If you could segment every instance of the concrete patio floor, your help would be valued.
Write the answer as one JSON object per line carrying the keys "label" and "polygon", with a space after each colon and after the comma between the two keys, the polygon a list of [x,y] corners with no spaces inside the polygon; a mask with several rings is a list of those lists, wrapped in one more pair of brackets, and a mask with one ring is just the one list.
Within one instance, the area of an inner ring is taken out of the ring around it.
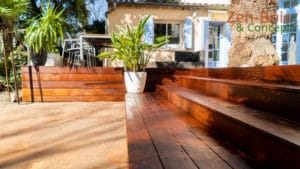
{"label": "concrete patio floor", "polygon": [[96,169],[101,169],[110,168],[115,169],[128,168],[128,160],[124,103],[122,102],[113,103],[105,102],[98,102],[94,103],[40,103],[24,105],[10,104],[0,104],[0,169]]}

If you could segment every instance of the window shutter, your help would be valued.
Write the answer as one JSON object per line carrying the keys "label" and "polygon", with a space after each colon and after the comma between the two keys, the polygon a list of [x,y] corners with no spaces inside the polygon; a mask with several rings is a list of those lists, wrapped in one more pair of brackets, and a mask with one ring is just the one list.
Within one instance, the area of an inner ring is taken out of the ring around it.
{"label": "window shutter", "polygon": [[185,48],[190,49],[193,47],[193,24],[191,19],[187,18],[185,21],[184,26],[184,44]]}
{"label": "window shutter", "polygon": [[152,15],[148,20],[146,24],[145,25],[144,30],[145,28],[144,39],[147,44],[153,44],[154,42],[154,21]]}

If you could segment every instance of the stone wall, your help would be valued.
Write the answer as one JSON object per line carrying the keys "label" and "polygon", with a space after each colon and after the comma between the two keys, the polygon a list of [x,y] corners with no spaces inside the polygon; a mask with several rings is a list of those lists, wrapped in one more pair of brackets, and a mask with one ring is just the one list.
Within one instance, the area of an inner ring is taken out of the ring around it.
{"label": "stone wall", "polygon": [[275,49],[271,42],[271,38],[273,31],[271,28],[276,24],[277,17],[276,13],[277,5],[277,0],[233,0],[229,10],[229,18],[228,22],[230,23],[232,30],[232,47],[229,51],[229,66],[256,66],[279,65],[279,58]]}

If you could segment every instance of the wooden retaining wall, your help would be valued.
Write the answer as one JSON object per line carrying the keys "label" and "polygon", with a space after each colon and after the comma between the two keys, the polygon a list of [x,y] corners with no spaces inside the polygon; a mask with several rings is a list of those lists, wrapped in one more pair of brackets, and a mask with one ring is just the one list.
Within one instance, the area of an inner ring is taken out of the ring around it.
{"label": "wooden retaining wall", "polygon": [[[46,102],[56,102],[79,101],[124,101],[125,89],[123,81],[123,74],[122,69],[116,68],[102,68],[98,67],[93,70],[86,68],[79,68],[70,70],[69,67],[39,67],[39,73],[32,67],[22,67],[22,97],[24,102],[39,102],[42,100]],[[39,89],[39,81],[41,87]]]}
{"label": "wooden retaining wall", "polygon": [[[79,68],[70,70],[69,67],[40,67],[39,75],[33,67],[22,67],[22,85],[23,101],[28,102],[38,102],[42,100],[46,102],[73,101],[123,101],[126,92],[124,84],[123,72],[121,68],[107,68],[97,67],[92,70],[85,68]],[[255,80],[288,84],[300,85],[300,65],[295,65],[291,66],[272,66],[262,67],[234,68],[213,68],[207,69],[203,68],[197,69],[161,69],[153,68],[147,69],[148,74],[145,92],[150,92],[155,91],[156,84],[166,84],[173,83],[176,78],[172,75],[190,75],[195,76],[228,79]],[[40,77],[41,91],[39,89],[38,82],[38,77]],[[42,93],[42,98],[40,93]]]}

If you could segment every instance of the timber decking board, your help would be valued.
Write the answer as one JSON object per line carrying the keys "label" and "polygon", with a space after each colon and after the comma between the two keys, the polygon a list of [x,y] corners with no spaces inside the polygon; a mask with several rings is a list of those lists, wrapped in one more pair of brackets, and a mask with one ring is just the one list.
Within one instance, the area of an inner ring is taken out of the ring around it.
{"label": "timber decking board", "polygon": [[[32,76],[32,80],[35,81],[39,80],[44,81],[69,81],[67,80],[76,81],[96,81],[94,80],[101,81],[105,81],[112,82],[110,81],[117,82],[122,82],[123,80],[123,75],[121,74],[71,74],[53,73],[41,73],[40,75],[40,79],[38,79],[36,74],[33,74]],[[23,74],[22,77],[22,81],[29,81],[30,79],[29,74]]]}
{"label": "timber decking board", "polygon": [[252,87],[270,89],[279,90],[295,92],[299,92],[300,94],[300,86],[298,85],[288,85],[272,83],[268,83],[260,81],[240,80],[224,79],[210,78],[206,77],[188,76],[181,76],[175,75],[175,78],[180,79],[180,78],[185,79],[198,80],[212,82],[225,84],[229,84],[243,86],[248,86]]}
{"label": "timber decking board", "polygon": [[[216,169],[214,168],[230,169],[231,167],[216,154],[210,149],[192,133],[188,130],[189,127],[179,119],[173,111],[172,112],[168,111],[160,106],[161,105],[156,106],[152,106],[157,104],[162,100],[157,97],[155,97],[155,99],[151,98],[146,98],[146,100],[153,109],[153,111],[158,112],[158,117],[156,118],[163,119],[164,119],[165,127],[168,128],[170,133],[182,148],[188,155],[196,165],[198,169],[199,168],[205,168]],[[156,98],[158,102],[155,101]]]}
{"label": "timber decking board", "polygon": [[142,97],[135,97],[135,100],[136,98],[138,108],[139,108],[143,118],[145,122],[145,124],[150,133],[150,135],[153,140],[154,144],[161,159],[163,165],[165,169],[184,169],[182,168],[191,169],[197,169],[197,167],[189,157],[184,151],[181,146],[177,143],[175,139],[169,132],[163,121],[167,120],[157,116],[157,113],[162,113],[160,112],[156,112],[152,110],[152,106],[153,107],[158,105],[148,105]]}
{"label": "timber decking board", "polygon": [[[100,96],[46,96],[44,95],[43,97],[43,101],[46,102],[89,102],[106,101],[124,101],[124,95],[110,96],[112,95]],[[24,102],[25,101],[31,101],[31,99],[30,95],[24,95],[26,96],[22,96]],[[35,96],[34,99],[35,102],[41,102],[41,97],[39,96]]]}
{"label": "timber decking board", "polygon": [[136,103],[134,96],[134,95],[130,94],[126,94],[126,113],[127,135],[128,144],[129,162],[129,167],[132,169],[163,169],[158,156],[153,145],[153,143],[146,127],[145,126],[144,121],[140,113],[140,110],[137,108]]}
{"label": "timber decking board", "polygon": [[199,121],[194,118],[189,117],[191,116],[186,116],[186,114],[181,110],[168,101],[157,94],[156,93],[155,98],[159,104],[161,106],[164,108],[169,110],[169,114],[171,110],[173,115],[182,119],[183,120],[178,120],[176,121],[177,125],[181,126],[185,126],[195,135],[206,145],[217,154],[233,168],[251,169],[253,166],[252,159],[248,156],[242,152],[237,150],[234,146],[230,144],[220,137],[218,134],[213,132],[207,128],[201,125],[199,125]]}
{"label": "timber decking board", "polygon": [[300,66],[298,65],[288,65],[286,66],[270,66],[264,67],[264,80],[266,81],[285,82],[285,81],[294,83],[300,85]]}
{"label": "timber decking board", "polygon": [[[143,133],[143,136],[150,136],[153,145],[150,145],[149,137],[147,142],[149,147],[142,147],[141,150],[145,149],[149,151],[152,147],[156,152],[163,166],[162,167],[166,169],[188,169],[193,168],[216,169],[236,168],[239,169],[249,169],[253,168],[244,157],[243,157],[234,149],[223,148],[221,144],[213,143],[217,140],[206,138],[206,141],[199,139],[199,133],[204,133],[208,132],[199,121],[184,113],[157,94],[127,94],[126,97],[127,130],[128,136],[128,144],[134,147],[134,140],[139,140],[138,134]],[[138,157],[131,154],[132,149],[129,148],[129,161],[138,164],[132,166],[139,166],[142,161],[148,161],[148,167],[155,164],[151,162],[154,158],[147,158],[146,153]],[[192,130],[199,130],[198,134],[193,133]],[[208,134],[201,137],[209,137]],[[213,148],[220,150],[213,151]],[[133,98],[137,102],[133,103]],[[137,143],[136,147],[141,145]],[[131,167],[135,169],[140,167]],[[133,116],[132,112],[136,112]],[[133,152],[137,150],[133,148]],[[227,157],[222,158],[223,155]],[[208,144],[207,142],[213,142]],[[136,126],[139,130],[135,128]],[[138,160],[133,160],[137,158]]]}
{"label": "timber decking board", "polygon": [[[74,89],[72,88],[83,89],[125,89],[124,83],[123,81],[121,82],[106,81],[102,82],[96,81],[88,81],[90,82],[84,81],[41,81],[41,85],[43,89],[50,89],[61,88],[63,85],[63,88],[67,88]],[[22,83],[22,87],[25,88],[30,88],[30,84],[29,81],[23,81]],[[33,88],[38,88],[38,81],[33,81]]]}
{"label": "timber decking board", "polygon": [[218,68],[206,68],[184,69],[177,69],[174,71],[174,75],[184,75],[191,76],[206,77],[224,79],[228,79],[257,80],[269,82],[273,82],[287,84],[293,84],[300,85],[300,66],[298,65],[285,65],[283,66],[268,66],[246,67],[240,67]]}
{"label": "timber decking board", "polygon": [[221,98],[221,99],[240,104],[243,104],[256,109],[273,113],[291,120],[293,121],[300,122],[300,107],[297,105],[300,101],[300,85],[287,85],[272,83],[268,83],[261,81],[238,80],[226,79],[221,79],[201,77],[191,76],[175,76],[176,80],[175,84],[185,88],[191,89],[205,94],[211,96]]}
{"label": "timber decking board", "polygon": [[[70,74],[92,74],[90,73],[97,74],[114,74],[118,73],[122,74],[123,72],[122,68],[115,68],[109,67],[111,68],[101,67],[94,67],[93,69],[89,69],[85,67],[77,68],[70,69],[69,67],[54,67],[40,66],[39,68],[39,72],[42,73],[49,74],[53,73]],[[29,67],[22,67],[22,72],[24,73],[28,73],[29,71]],[[31,67],[32,73],[36,75],[36,71],[34,67]]]}
{"label": "timber decking board", "polygon": [[[237,119],[237,121],[242,122],[246,124],[250,124],[259,128],[262,128],[269,133],[272,133],[278,137],[284,139],[288,139],[290,143],[300,146],[300,126],[297,124],[282,118],[265,113],[267,112],[262,112],[240,105],[235,104],[204,95],[198,92],[180,87],[169,85],[164,86],[164,87],[173,89],[174,95],[168,97],[172,98],[176,98],[175,94],[181,98],[187,98],[195,104],[203,105],[207,107],[207,109],[213,109],[214,111],[221,112],[230,118]],[[180,101],[182,104],[181,100],[177,100],[178,106],[181,106]],[[203,117],[202,121],[208,120]]]}
{"label": "timber decking board", "polygon": [[276,168],[299,168],[300,166],[299,160],[300,156],[300,128],[299,124],[293,122],[268,113],[249,108],[245,106],[232,103],[208,96],[196,91],[172,85],[165,85],[163,86],[158,86],[160,92],[161,91],[166,90],[160,94],[163,94],[170,101],[184,111],[190,114],[204,124],[220,133],[228,140],[234,143],[248,153],[260,163],[261,162],[269,167]]}
{"label": "timber decking board", "polygon": [[[54,89],[42,89],[42,94],[45,96],[106,96],[104,95],[116,96],[120,95],[124,96],[126,92],[125,89],[69,89],[58,88]],[[23,95],[30,95],[31,91],[30,89],[23,89],[22,91]],[[33,89],[34,95],[36,96],[40,96],[40,93],[38,87],[37,89]]]}

